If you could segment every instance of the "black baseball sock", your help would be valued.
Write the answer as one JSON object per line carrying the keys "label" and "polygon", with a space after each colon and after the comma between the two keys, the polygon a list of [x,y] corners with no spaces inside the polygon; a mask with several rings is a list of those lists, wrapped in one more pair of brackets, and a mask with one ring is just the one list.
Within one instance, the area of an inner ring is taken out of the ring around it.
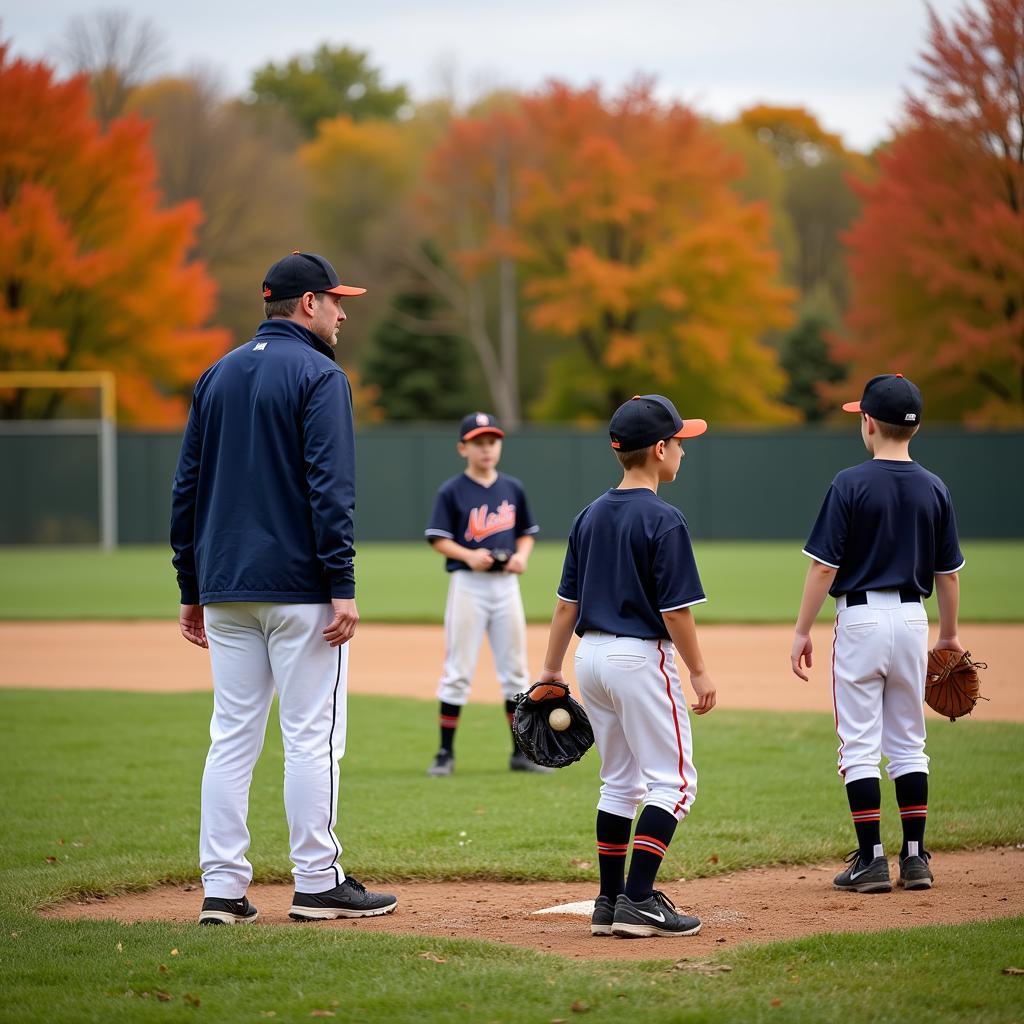
{"label": "black baseball sock", "polygon": [[625,885],[625,895],[634,902],[647,899],[652,895],[655,879],[675,830],[678,821],[673,815],[661,808],[647,805],[641,813],[636,826],[628,874]]}
{"label": "black baseball sock", "polygon": [[858,842],[860,859],[863,864],[869,864],[875,857],[876,848],[881,845],[880,830],[880,781],[876,778],[863,778],[846,784],[846,791]]}
{"label": "black baseball sock", "polygon": [[615,900],[625,889],[625,865],[632,825],[631,819],[600,810],[597,814],[596,827],[596,834],[600,880],[600,894]]}
{"label": "black baseball sock", "polygon": [[[900,853],[901,860],[912,852],[919,857],[924,851],[924,838],[927,816],[928,790],[928,774],[923,772],[911,772],[896,778],[894,782],[897,800],[900,810],[903,833],[903,842]],[[916,847],[910,848],[909,843],[916,843]]]}
{"label": "black baseball sock", "polygon": [[442,701],[440,705],[440,748],[453,753],[454,736],[458,723],[461,706],[446,703]]}
{"label": "black baseball sock", "polygon": [[[505,707],[506,717],[511,731],[512,724],[516,705],[514,700],[505,700]],[[517,753],[519,749],[514,733],[512,733],[512,748],[513,754]]]}

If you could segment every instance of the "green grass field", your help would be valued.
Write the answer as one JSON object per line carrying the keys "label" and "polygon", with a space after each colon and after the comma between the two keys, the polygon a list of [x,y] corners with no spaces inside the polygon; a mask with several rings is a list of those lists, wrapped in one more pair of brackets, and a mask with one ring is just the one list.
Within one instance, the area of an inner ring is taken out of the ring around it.
{"label": "green grass field", "polygon": [[[341,1021],[408,1022],[692,1021],[904,1021],[911,1015],[937,1021],[1019,1021],[1023,980],[999,972],[1024,958],[1024,919],[867,935],[817,936],[793,942],[723,950],[713,961],[733,967],[729,975],[706,977],[666,970],[666,962],[586,964],[488,943],[366,935],[313,928],[200,929],[194,926],[43,921],[32,910],[72,894],[148,888],[162,880],[195,880],[198,797],[210,704],[209,694],[165,695],[0,691],[0,800],[5,812],[0,842],[0,1021],[307,1020],[325,1010]],[[380,883],[408,878],[595,878],[570,862],[591,852],[597,762],[593,756],[553,777],[513,777],[504,768],[507,728],[495,707],[469,705],[460,732],[460,773],[439,785],[422,774],[434,747],[432,703],[358,696],[350,700],[350,745],[342,766],[341,832],[347,869]],[[851,846],[844,795],[832,771],[835,739],[828,715],[717,712],[694,722],[701,795],[671,849],[665,877],[724,871],[750,865],[838,858]],[[1024,842],[1024,725],[971,722],[969,734],[935,729],[929,745],[934,768],[932,849]],[[280,737],[274,724],[253,783],[250,820],[256,875],[262,881],[290,878],[280,788]],[[891,849],[895,838],[891,787],[884,787],[884,838]],[[438,964],[418,955],[427,947],[446,962]],[[475,841],[459,847],[462,830]]]}
{"label": "green grass field", "polygon": [[[0,618],[17,620],[175,618],[179,599],[168,550],[161,547],[127,547],[110,554],[84,548],[0,548]],[[704,542],[696,545],[697,560],[709,601],[695,610],[699,622],[791,622],[796,615],[808,560],[795,542]],[[440,557],[423,542],[399,544],[362,544],[357,555],[357,591],[360,614],[366,622],[441,622],[445,600],[446,580]],[[963,543],[967,565],[961,575],[963,621],[1024,622],[1024,541],[976,541]],[[564,551],[562,542],[539,543],[521,585],[528,619],[547,622],[551,614]],[[830,619],[832,612],[827,601],[821,617]]]}

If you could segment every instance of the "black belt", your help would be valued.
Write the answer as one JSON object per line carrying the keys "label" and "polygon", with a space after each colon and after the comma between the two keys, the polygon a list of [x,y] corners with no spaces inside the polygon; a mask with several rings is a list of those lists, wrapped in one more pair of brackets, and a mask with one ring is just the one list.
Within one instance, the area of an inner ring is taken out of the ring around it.
{"label": "black belt", "polygon": [[[846,602],[847,607],[866,605],[868,602],[867,591],[852,591],[845,594]],[[899,588],[899,594],[901,603],[921,603],[921,594],[912,588]]]}

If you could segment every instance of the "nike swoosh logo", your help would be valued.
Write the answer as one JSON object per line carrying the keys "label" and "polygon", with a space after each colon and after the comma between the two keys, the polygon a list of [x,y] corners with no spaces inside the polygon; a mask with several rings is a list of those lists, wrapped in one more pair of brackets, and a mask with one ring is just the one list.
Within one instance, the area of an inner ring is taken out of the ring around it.
{"label": "nike swoosh logo", "polygon": [[658,922],[663,923],[665,920],[664,914],[660,912],[656,914],[639,910],[638,912],[651,919]]}
{"label": "nike swoosh logo", "polygon": [[850,878],[851,882],[867,872],[871,868],[866,868],[858,872],[851,873]]}

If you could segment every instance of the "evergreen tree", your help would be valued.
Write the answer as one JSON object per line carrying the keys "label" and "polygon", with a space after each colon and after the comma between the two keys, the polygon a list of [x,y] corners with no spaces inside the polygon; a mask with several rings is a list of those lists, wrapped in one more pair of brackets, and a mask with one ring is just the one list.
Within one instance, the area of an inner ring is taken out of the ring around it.
{"label": "evergreen tree", "polygon": [[454,420],[464,415],[469,404],[464,373],[465,348],[463,340],[440,327],[432,327],[439,319],[437,300],[430,292],[407,292],[398,293],[393,302],[391,311],[376,329],[362,369],[362,381],[379,389],[378,406],[384,410],[387,419],[395,421],[424,420]]}
{"label": "evergreen tree", "polygon": [[846,379],[846,369],[831,358],[827,335],[834,327],[834,322],[821,303],[811,301],[803,307],[798,324],[783,338],[780,348],[780,364],[788,376],[788,382],[781,398],[783,402],[798,409],[807,422],[818,422],[826,417],[828,410],[823,404],[819,387],[822,383],[833,384]]}

